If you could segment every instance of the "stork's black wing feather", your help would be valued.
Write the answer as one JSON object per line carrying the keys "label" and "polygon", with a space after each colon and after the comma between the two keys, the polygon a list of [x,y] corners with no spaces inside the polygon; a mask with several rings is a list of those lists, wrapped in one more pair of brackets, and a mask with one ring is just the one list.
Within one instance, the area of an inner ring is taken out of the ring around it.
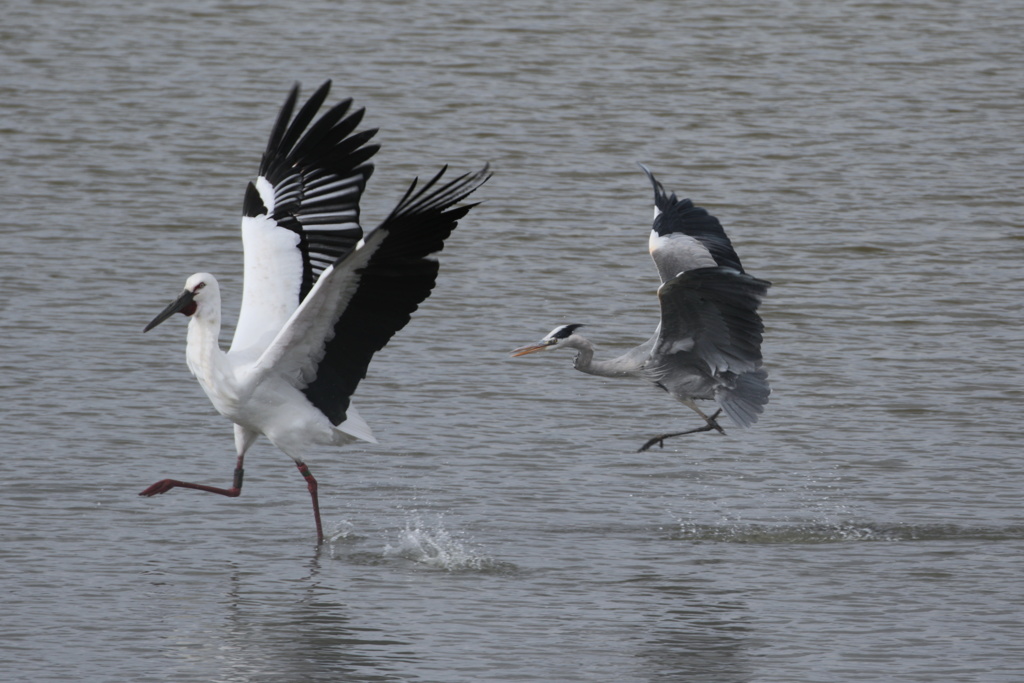
{"label": "stork's black wing feather", "polygon": [[[298,95],[298,85],[294,88],[280,113],[261,163],[260,174],[273,187],[273,208],[269,215],[279,226],[297,233],[303,262],[302,280],[296,304],[304,298],[325,268],[351,251],[363,235],[360,223],[359,200],[374,167],[368,161],[378,150],[379,146],[366,144],[378,131],[372,129],[352,134],[364,116],[363,108],[350,113],[352,99],[346,99],[330,108],[313,123],[313,119],[328,95],[331,83],[327,80],[309,99],[289,123]],[[245,203],[245,216],[255,216],[268,211],[251,185]]]}
{"label": "stork's black wing feather", "polygon": [[436,257],[459,221],[475,204],[455,207],[488,179],[490,174],[486,166],[481,170],[441,184],[444,168],[418,191],[415,180],[389,217],[367,238],[366,248],[375,249],[364,267],[359,269],[357,286],[335,325],[323,357],[316,368],[316,377],[303,389],[308,399],[336,425],[344,420],[351,397],[366,371],[373,354],[385,346],[394,334],[405,326],[420,303],[429,296],[434,286],[439,267]]}
{"label": "stork's black wing feather", "polygon": [[264,351],[287,322],[327,267],[352,252],[364,233],[359,223],[361,195],[374,168],[368,161],[379,148],[368,143],[376,130],[356,131],[364,111],[350,112],[352,100],[344,100],[315,118],[329,91],[330,81],[323,84],[292,117],[299,95],[298,85],[293,88],[281,109],[263,155],[257,180],[248,185],[243,204],[242,236],[245,249],[245,279],[242,305],[231,351],[258,355]]}

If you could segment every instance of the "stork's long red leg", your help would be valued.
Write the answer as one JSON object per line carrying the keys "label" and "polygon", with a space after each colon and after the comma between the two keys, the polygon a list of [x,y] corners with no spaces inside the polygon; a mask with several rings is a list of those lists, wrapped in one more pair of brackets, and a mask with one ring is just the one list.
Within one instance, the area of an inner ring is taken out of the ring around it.
{"label": "stork's long red leg", "polygon": [[231,488],[222,488],[170,479],[165,479],[155,483],[140,493],[139,496],[152,496],[164,493],[176,487],[187,488],[209,492],[231,497],[236,497],[240,495],[244,476],[243,463],[244,456],[239,456],[234,473],[233,484]]}
{"label": "stork's long red leg", "polygon": [[317,533],[318,545],[323,543],[324,539],[318,501],[317,490],[318,486],[316,481],[305,463],[301,462],[297,462],[296,464],[302,476],[306,479],[309,492],[311,496],[314,514]]}

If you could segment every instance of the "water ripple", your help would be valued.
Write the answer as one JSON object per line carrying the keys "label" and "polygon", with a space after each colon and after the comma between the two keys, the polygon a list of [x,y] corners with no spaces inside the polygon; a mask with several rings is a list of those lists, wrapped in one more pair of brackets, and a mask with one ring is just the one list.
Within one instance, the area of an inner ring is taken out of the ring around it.
{"label": "water ripple", "polygon": [[773,525],[765,524],[730,524],[722,525],[700,524],[684,524],[670,537],[674,540],[699,541],[768,545],[777,544],[814,544],[860,542],[937,541],[953,540],[989,541],[1024,540],[1024,526],[989,527],[948,524],[890,524],[849,522],[837,524],[814,523]]}

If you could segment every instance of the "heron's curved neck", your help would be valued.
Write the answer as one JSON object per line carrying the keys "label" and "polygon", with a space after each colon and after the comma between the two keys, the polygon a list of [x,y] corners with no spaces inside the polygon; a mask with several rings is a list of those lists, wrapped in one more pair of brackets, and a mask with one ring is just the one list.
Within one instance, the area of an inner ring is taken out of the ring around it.
{"label": "heron's curved neck", "polygon": [[604,360],[594,360],[594,345],[584,337],[575,334],[563,342],[563,346],[574,348],[579,352],[574,361],[574,367],[581,372],[594,375],[608,377],[625,377],[633,374],[616,359]]}

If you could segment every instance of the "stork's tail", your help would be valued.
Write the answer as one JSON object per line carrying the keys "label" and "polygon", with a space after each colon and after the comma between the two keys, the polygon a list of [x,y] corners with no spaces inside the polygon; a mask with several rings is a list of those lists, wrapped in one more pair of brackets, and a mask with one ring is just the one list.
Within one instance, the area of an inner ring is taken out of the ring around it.
{"label": "stork's tail", "polygon": [[349,403],[346,412],[344,421],[336,427],[336,430],[348,436],[338,439],[343,443],[347,443],[351,441],[351,437],[372,443],[378,443],[370,427],[359,414],[352,403]]}
{"label": "stork's tail", "polygon": [[764,410],[764,406],[768,403],[771,390],[767,377],[767,372],[762,368],[753,371],[744,373],[737,376],[731,386],[721,386],[717,389],[715,398],[718,403],[732,420],[741,427],[747,427],[757,422],[759,416]]}

